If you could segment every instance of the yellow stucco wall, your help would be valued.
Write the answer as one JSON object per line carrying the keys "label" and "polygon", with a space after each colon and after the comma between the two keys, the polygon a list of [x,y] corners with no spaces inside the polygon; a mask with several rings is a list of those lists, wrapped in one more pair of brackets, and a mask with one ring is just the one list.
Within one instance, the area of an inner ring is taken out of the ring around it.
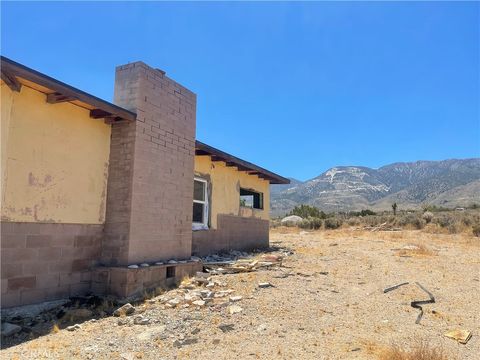
{"label": "yellow stucco wall", "polygon": [[[245,172],[238,171],[235,167],[227,167],[224,162],[212,162],[210,156],[195,156],[195,175],[209,180],[209,186],[211,190],[210,213],[211,228],[217,228],[217,214],[226,214],[242,216],[252,216],[268,220],[269,218],[269,206],[270,202],[269,195],[269,182],[254,175],[249,175]],[[251,189],[263,193],[264,210],[254,209],[246,209],[240,207],[240,188]]]}
{"label": "yellow stucco wall", "polygon": [[20,93],[11,91],[2,81],[1,88],[1,156],[2,176],[1,180],[2,192],[1,215],[3,221],[99,224],[104,222],[105,214],[106,191],[111,128],[101,120],[95,120],[89,117],[89,111],[69,103],[47,104],[45,94],[27,87],[23,86]]}

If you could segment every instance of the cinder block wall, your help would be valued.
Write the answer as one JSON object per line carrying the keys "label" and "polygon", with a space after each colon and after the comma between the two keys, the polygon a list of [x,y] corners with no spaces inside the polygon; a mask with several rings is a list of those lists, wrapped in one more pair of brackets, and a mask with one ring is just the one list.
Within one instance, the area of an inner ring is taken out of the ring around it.
{"label": "cinder block wall", "polygon": [[192,249],[192,254],[198,256],[203,256],[215,253],[223,252],[227,252],[231,250],[248,250],[266,248],[269,246],[269,221],[252,217],[248,218],[234,215],[219,214],[217,218],[218,229],[202,230],[193,232]]}
{"label": "cinder block wall", "polygon": [[103,225],[3,222],[1,222],[1,307],[5,308],[63,298],[87,293],[90,289],[92,270],[95,266],[100,256]]}
{"label": "cinder block wall", "polygon": [[141,62],[137,62],[116,68],[115,96],[113,101],[118,105],[136,112],[138,120],[134,123],[116,124],[112,125],[112,132],[105,229],[106,235],[103,242],[102,253],[102,260],[105,265],[122,265],[171,259],[183,259],[191,256],[192,233],[191,228],[192,217],[196,104],[196,95],[187,89],[170,79],[160,70],[154,69]]}

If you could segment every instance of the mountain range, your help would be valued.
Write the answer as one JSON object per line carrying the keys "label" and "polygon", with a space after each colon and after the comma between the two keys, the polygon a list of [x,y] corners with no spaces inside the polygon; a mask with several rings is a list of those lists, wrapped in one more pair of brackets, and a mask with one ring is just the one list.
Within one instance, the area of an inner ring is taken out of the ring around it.
{"label": "mountain range", "polygon": [[291,178],[291,183],[287,185],[271,185],[271,216],[283,216],[295,206],[301,204],[309,204],[317,207],[325,211],[348,211],[365,209],[384,210],[389,210],[395,201],[400,208],[416,209],[426,204],[447,207],[469,206],[473,203],[480,203],[480,157],[470,159],[452,159],[440,161],[421,161],[406,163],[395,163],[376,169],[359,166],[340,166],[331,168],[320,175],[304,182]]}

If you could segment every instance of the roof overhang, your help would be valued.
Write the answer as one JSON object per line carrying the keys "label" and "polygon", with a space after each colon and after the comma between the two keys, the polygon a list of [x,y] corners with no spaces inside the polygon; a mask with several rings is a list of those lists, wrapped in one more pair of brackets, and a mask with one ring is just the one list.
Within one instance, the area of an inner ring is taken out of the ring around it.
{"label": "roof overhang", "polygon": [[210,156],[213,161],[218,161],[225,162],[226,166],[236,167],[240,171],[244,171],[251,175],[255,175],[262,179],[268,180],[272,184],[289,184],[290,180],[265,169],[256,165],[236,157],[206,144],[196,140],[195,145],[195,155],[200,156]]}
{"label": "roof overhang", "polygon": [[1,55],[1,79],[14,91],[20,91],[22,86],[30,87],[45,94],[47,103],[54,104],[64,102],[69,102],[73,104],[84,108],[90,111],[90,117],[96,119],[105,119],[106,123],[111,123],[121,121],[135,121],[137,117],[135,113],[87,93],[16,62]]}

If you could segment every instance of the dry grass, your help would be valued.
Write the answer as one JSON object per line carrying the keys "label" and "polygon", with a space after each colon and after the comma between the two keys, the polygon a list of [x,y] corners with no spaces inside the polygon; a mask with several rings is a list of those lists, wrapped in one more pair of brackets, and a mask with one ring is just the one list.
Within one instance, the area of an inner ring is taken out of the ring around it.
{"label": "dry grass", "polygon": [[393,346],[381,352],[379,356],[379,360],[450,360],[443,352],[442,348],[434,348],[430,346],[427,342],[420,342],[412,348],[407,350],[401,348],[397,345],[393,345]]}
{"label": "dry grass", "polygon": [[403,256],[416,256],[420,257],[425,256],[432,256],[437,255],[437,252],[430,249],[426,246],[422,244],[414,244],[415,247],[411,249],[403,249],[398,251],[396,255]]}

